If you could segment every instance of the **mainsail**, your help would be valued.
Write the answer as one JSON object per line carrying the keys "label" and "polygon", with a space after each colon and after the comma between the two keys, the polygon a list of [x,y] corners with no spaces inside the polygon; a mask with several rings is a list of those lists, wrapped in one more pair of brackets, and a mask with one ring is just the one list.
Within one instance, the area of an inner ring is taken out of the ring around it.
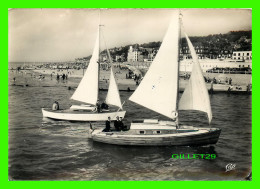
{"label": "mainsail", "polygon": [[178,94],[178,72],[179,66],[178,62],[179,36],[179,31],[180,27],[178,14],[177,13],[173,15],[170,25],[164,38],[160,48],[154,60],[144,78],[138,87],[129,99],[130,100],[145,107],[155,111],[172,119],[176,117],[176,113],[177,109],[176,105]]}
{"label": "mainsail", "polygon": [[83,77],[76,90],[71,98],[71,99],[87,103],[95,105],[97,101],[98,97],[98,87],[99,77],[98,79],[99,66],[98,62],[99,58],[99,28],[98,31],[94,49],[90,62],[86,71]]}
{"label": "mainsail", "polygon": [[110,79],[109,87],[106,99],[106,103],[108,104],[117,106],[122,109],[122,105],[121,102],[118,88],[115,78],[113,68],[112,61],[108,48],[107,50],[108,56],[111,64],[111,68]]}
{"label": "mainsail", "polygon": [[205,112],[208,114],[209,123],[211,122],[212,118],[212,114],[209,96],[208,93],[200,65],[194,48],[191,42],[186,33],[185,34],[189,48],[190,49],[193,60],[193,64],[192,73],[187,86],[180,100],[179,105],[179,110],[197,110]]}

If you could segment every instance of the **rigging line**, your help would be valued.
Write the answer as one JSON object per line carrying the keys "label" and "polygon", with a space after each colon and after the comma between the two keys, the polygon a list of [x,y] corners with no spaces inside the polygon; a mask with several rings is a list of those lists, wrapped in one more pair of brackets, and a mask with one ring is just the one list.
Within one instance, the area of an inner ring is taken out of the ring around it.
{"label": "rigging line", "polygon": [[[104,45],[105,45],[105,49],[106,49],[110,64],[110,66],[113,72],[113,66],[111,56],[109,51],[107,47],[106,41],[104,35],[103,31],[102,33],[101,31],[101,36],[103,37]],[[103,24],[103,26],[104,26],[104,25]]]}
{"label": "rigging line", "polygon": [[[110,63],[111,71],[115,79],[115,77],[113,69],[113,63],[108,47],[107,49],[106,41],[104,35],[104,34],[102,31],[101,34],[102,35],[105,46],[105,48],[106,48]],[[117,113],[120,109],[124,110],[121,108],[120,107],[117,111]],[[125,102],[125,100],[122,105],[122,108],[123,106]],[[115,81],[117,86],[118,86],[116,80]],[[119,93],[119,89],[117,87],[117,89]],[[102,26],[104,26],[103,24]]]}
{"label": "rigging line", "polygon": [[[122,106],[123,108],[123,104],[124,105],[126,101],[125,100],[122,104]],[[118,108],[117,112],[121,109],[121,108]],[[123,110],[124,109],[122,109],[122,110]]]}
{"label": "rigging line", "polygon": [[176,128],[180,126],[178,126],[179,124],[178,113],[179,103],[179,99],[178,101],[179,97],[179,77],[180,61],[180,53],[181,37],[181,15],[182,15],[179,11],[179,24],[178,22],[179,26],[179,39],[177,40],[179,40],[178,44],[179,42],[178,47],[178,65],[177,78],[178,82],[177,83],[177,92],[176,105],[176,109],[177,115],[175,119],[176,121],[177,126]]}
{"label": "rigging line", "polygon": [[[111,68],[112,66],[112,59],[108,48],[107,47],[106,41],[104,35],[102,31],[101,35],[102,35],[105,46],[105,47],[107,51],[108,56],[109,58]],[[104,26],[103,24],[102,26]]]}
{"label": "rigging line", "polygon": [[[104,35],[102,31],[102,34],[100,35],[102,35],[106,50],[107,50],[107,52],[109,59],[110,65],[113,72],[114,68],[113,70],[113,64],[111,56],[108,48],[107,47],[106,41]],[[114,74],[114,72],[112,73]],[[114,76],[114,77],[115,77],[116,76]],[[117,85],[117,82],[116,83]]]}

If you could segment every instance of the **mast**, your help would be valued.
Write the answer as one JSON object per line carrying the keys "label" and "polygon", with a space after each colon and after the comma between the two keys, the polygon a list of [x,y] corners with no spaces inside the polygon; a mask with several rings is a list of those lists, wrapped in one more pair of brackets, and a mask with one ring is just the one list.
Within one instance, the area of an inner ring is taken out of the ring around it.
{"label": "mast", "polygon": [[100,73],[100,31],[101,33],[100,28],[101,25],[99,23],[99,29],[98,27],[99,32],[98,30],[99,36],[99,48],[98,55],[99,53],[98,58],[98,62],[97,60],[98,66],[98,83],[97,86],[98,84],[97,91],[97,98],[99,101],[99,87]]}
{"label": "mast", "polygon": [[177,85],[177,93],[176,108],[177,115],[176,118],[176,122],[178,128],[179,125],[178,114],[179,104],[178,106],[179,102],[178,104],[179,100],[179,78],[180,62],[180,50],[181,38],[180,34],[181,36],[181,17],[182,15],[179,11],[179,32],[178,37],[179,35],[178,51],[178,65],[177,80],[178,80]]}
{"label": "mast", "polygon": [[97,86],[98,84],[97,91],[97,100],[99,100],[99,88],[100,74],[100,60],[101,62],[100,58],[101,54],[100,56],[101,39],[100,41],[101,31],[101,26],[104,26],[102,25],[101,24],[101,9],[99,9],[99,23],[98,32],[99,36],[98,37],[99,41],[99,45],[98,58],[98,82]]}
{"label": "mast", "polygon": [[100,58],[101,54],[100,54],[101,40],[100,41],[101,37],[101,27],[105,25],[103,25],[99,24],[99,49],[98,64],[98,87],[97,91],[98,89],[97,95],[97,99],[99,99],[99,87],[100,73],[100,65],[101,59]]}

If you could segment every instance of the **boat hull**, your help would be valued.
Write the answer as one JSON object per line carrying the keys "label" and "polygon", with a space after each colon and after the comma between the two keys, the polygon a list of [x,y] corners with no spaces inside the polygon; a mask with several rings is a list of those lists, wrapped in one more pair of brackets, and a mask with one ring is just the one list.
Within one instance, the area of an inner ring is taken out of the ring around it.
{"label": "boat hull", "polygon": [[202,129],[197,132],[179,133],[172,134],[156,135],[127,135],[125,132],[124,134],[119,132],[118,133],[114,132],[109,132],[105,133],[100,130],[94,130],[91,135],[93,140],[93,141],[117,145],[121,145],[144,146],[199,146],[212,144],[216,144],[219,138],[221,131],[221,129],[217,129],[215,128],[211,129],[209,128],[205,129],[205,128]]}
{"label": "boat hull", "polygon": [[70,111],[56,110],[58,111],[49,110],[42,108],[43,117],[45,117],[57,120],[77,121],[104,121],[108,119],[108,117],[112,118],[110,119],[115,121],[117,116],[122,117],[124,118],[126,111],[108,112],[96,113],[89,111],[91,112],[80,112],[74,111],[76,112]]}

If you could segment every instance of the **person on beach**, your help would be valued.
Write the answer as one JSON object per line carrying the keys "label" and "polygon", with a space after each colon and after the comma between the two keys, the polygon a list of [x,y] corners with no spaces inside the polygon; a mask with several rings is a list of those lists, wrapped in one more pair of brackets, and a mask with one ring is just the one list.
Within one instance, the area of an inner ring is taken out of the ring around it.
{"label": "person on beach", "polygon": [[228,92],[229,92],[233,90],[233,88],[232,83],[230,87],[229,85]]}
{"label": "person on beach", "polygon": [[247,92],[250,92],[252,88],[252,84],[248,84],[247,87]]}
{"label": "person on beach", "polygon": [[229,84],[232,85],[232,78],[229,79]]}
{"label": "person on beach", "polygon": [[110,132],[111,131],[110,127],[111,129],[110,125],[111,123],[111,119],[109,116],[108,119],[105,124],[106,126],[104,130],[101,132]]}
{"label": "person on beach", "polygon": [[216,84],[217,84],[217,81],[215,77],[213,79],[213,83]]}

